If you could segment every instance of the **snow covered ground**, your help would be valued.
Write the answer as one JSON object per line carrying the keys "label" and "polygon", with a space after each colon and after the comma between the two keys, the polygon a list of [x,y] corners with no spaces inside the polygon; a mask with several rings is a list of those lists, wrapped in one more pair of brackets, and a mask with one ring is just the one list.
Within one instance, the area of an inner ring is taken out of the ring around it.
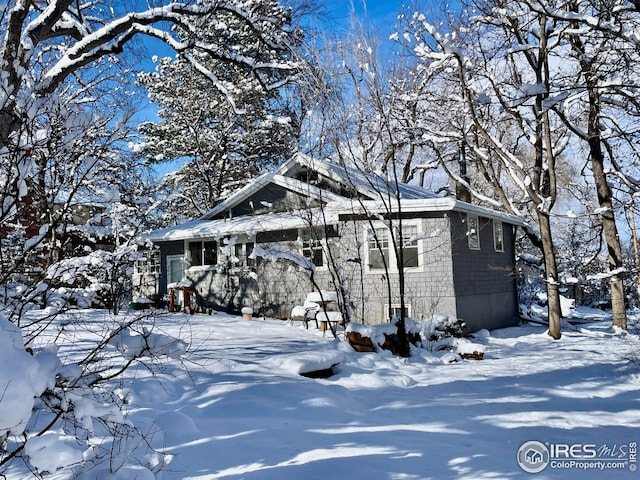
{"label": "snow covered ground", "polygon": [[[564,331],[560,342],[547,337],[543,326],[531,324],[497,331],[473,341],[484,345],[484,360],[446,363],[447,354],[415,350],[409,360],[382,353],[355,353],[345,342],[323,337],[321,332],[280,321],[257,319],[249,321],[223,314],[205,315],[164,314],[156,321],[164,334],[179,337],[190,345],[183,359],[167,358],[160,373],[152,374],[141,365],[127,373],[128,382],[116,384],[127,398],[130,419],[145,431],[153,432],[152,445],[171,460],[159,477],[163,479],[213,480],[362,479],[415,480],[461,478],[474,479],[639,478],[629,452],[640,439],[640,344],[637,335],[615,332],[606,320],[580,326],[580,331]],[[553,451],[548,466],[538,474],[526,473],[517,462],[518,449],[526,442],[536,440]],[[298,373],[308,365],[320,366],[340,360],[336,376],[322,380],[305,378]],[[597,458],[620,460],[623,469],[584,469],[595,450]],[[566,445],[571,446],[575,468],[553,468],[550,463],[569,456]],[[7,477],[13,479],[32,479],[33,474],[16,466]],[[84,311],[79,314],[99,322],[106,313]],[[68,474],[58,472],[49,478],[68,478]],[[122,478],[134,478],[134,470]],[[47,457],[34,453],[34,459]]]}

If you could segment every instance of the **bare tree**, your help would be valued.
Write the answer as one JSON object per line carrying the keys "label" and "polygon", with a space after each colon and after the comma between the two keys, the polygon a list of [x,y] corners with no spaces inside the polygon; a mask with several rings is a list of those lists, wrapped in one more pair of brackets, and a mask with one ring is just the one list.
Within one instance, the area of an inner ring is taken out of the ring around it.
{"label": "bare tree", "polygon": [[[2,22],[6,32],[1,46],[3,70],[2,101],[0,112],[0,145],[5,145],[13,132],[19,128],[21,118],[20,101],[26,90],[37,98],[51,94],[70,76],[78,73],[85,67],[118,54],[138,34],[156,38],[177,51],[183,52],[216,87],[232,101],[232,86],[222,82],[188,53],[192,51],[201,51],[230,64],[246,64],[260,79],[265,88],[274,88],[293,77],[296,65],[290,58],[292,44],[299,32],[287,28],[290,17],[290,11],[274,3],[259,0],[242,4],[232,0],[195,4],[171,1],[143,10],[137,10],[119,16],[116,12],[129,11],[132,5],[108,9],[95,2],[77,4],[69,0],[59,0],[43,9],[39,3],[28,0],[16,0],[3,7]],[[247,25],[253,35],[235,39],[229,37],[234,33],[220,28],[216,36],[198,34],[196,19],[206,18],[213,23],[223,22],[225,16],[230,16]],[[44,54],[51,59],[42,68],[35,83],[26,85],[27,75]],[[193,35],[187,39],[181,38],[179,31],[187,31]],[[235,49],[240,40],[240,50]]]}
{"label": "bare tree", "polygon": [[[299,66],[292,48],[300,40],[300,30],[290,27],[291,11],[273,2],[260,0],[240,3],[234,0],[201,2],[197,5],[178,1],[166,1],[157,6],[137,10],[127,3],[106,8],[98,2],[75,3],[70,0],[61,0],[44,4],[29,0],[13,0],[1,8],[0,24],[4,33],[0,45],[0,64],[3,74],[0,79],[0,177],[3,196],[0,206],[0,219],[6,218],[15,208],[15,203],[26,195],[25,180],[37,171],[39,158],[27,134],[31,121],[47,98],[61,94],[62,89],[71,90],[78,97],[91,98],[97,84],[104,83],[107,72],[118,69],[118,61],[125,58],[123,51],[139,35],[155,38],[182,54],[227,100],[241,114],[234,101],[235,85],[219,78],[198,60],[196,53],[212,57],[222,64],[241,65],[265,89],[275,89],[295,78]],[[213,29],[216,34],[196,28],[202,19],[212,24],[224,25],[225,19],[230,17],[245,27],[242,31],[247,33],[234,38],[235,29]],[[122,76],[112,78],[110,86],[119,90]]]}
{"label": "bare tree", "polygon": [[[560,338],[560,320],[561,314],[557,266],[552,232],[551,213],[557,199],[556,162],[567,144],[566,129],[560,128],[545,105],[548,101],[553,69],[549,45],[553,37],[553,25],[547,17],[523,11],[503,2],[472,2],[464,5],[461,20],[453,20],[445,27],[437,28],[423,15],[417,12],[406,20],[406,33],[401,40],[416,52],[423,81],[430,84],[428,101],[450,112],[459,112],[454,116],[443,114],[438,122],[430,124],[430,133],[444,144],[448,141],[464,145],[467,157],[496,195],[492,198],[473,188],[469,181],[454,168],[447,169],[455,180],[469,188],[474,199],[517,214],[523,213],[518,204],[523,198],[534,205],[539,234],[530,235],[543,251],[548,302],[549,334],[554,338]],[[521,192],[518,197],[511,196],[508,191],[515,186]],[[465,14],[474,10],[478,15]]]}
{"label": "bare tree", "polygon": [[[627,328],[625,297],[623,285],[625,271],[623,253],[617,226],[614,187],[618,183],[624,196],[639,190],[637,175],[639,152],[636,144],[640,129],[636,126],[640,110],[640,93],[635,81],[635,73],[640,62],[637,40],[630,32],[640,25],[640,15],[632,2],[623,2],[613,10],[608,2],[598,1],[589,2],[567,2],[559,4],[533,3],[530,8],[557,21],[559,40],[567,43],[567,59],[572,65],[572,82],[564,90],[565,102],[552,106],[571,130],[586,146],[586,162],[591,168],[607,250],[610,290],[614,325],[623,329]],[[621,198],[622,205],[627,203],[627,198]]]}

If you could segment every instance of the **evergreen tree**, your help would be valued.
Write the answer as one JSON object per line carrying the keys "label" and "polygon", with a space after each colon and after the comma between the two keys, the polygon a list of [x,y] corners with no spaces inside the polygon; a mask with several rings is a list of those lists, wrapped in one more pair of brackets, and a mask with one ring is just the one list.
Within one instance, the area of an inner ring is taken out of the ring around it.
{"label": "evergreen tree", "polygon": [[[155,58],[157,67],[155,72],[141,74],[138,81],[149,90],[150,99],[160,107],[158,122],[147,122],[139,128],[146,138],[140,150],[150,163],[183,163],[176,171],[164,177],[163,187],[167,195],[168,216],[178,219],[201,215],[266,169],[278,165],[290,156],[299,134],[299,108],[285,97],[293,87],[264,88],[265,78],[254,74],[246,64],[228,63],[206,53],[190,53],[190,60],[183,55],[172,58]],[[222,28],[219,24],[209,25],[215,35],[216,29],[226,29],[234,33],[228,41],[231,46],[239,41],[234,35],[250,35],[250,29],[239,26],[230,29],[227,24],[238,23],[230,16]],[[227,88],[233,97],[233,102],[210,81],[211,74]],[[259,51],[242,52],[236,54],[259,56]],[[197,65],[204,66],[205,75]],[[253,44],[245,39],[245,45]]]}

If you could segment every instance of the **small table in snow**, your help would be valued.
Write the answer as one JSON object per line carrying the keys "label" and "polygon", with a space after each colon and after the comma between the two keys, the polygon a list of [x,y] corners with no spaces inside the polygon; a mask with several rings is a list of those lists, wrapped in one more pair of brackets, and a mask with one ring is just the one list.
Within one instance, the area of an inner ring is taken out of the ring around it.
{"label": "small table in snow", "polygon": [[340,312],[334,311],[321,311],[316,314],[316,319],[320,325],[320,330],[326,335],[327,325],[336,339],[337,337],[337,327],[338,323],[342,320],[342,316]]}

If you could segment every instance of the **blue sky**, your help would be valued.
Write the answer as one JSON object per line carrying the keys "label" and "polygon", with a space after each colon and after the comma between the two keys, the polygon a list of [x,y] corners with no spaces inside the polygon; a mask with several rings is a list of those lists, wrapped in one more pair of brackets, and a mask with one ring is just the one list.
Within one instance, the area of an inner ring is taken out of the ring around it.
{"label": "blue sky", "polygon": [[326,0],[327,9],[329,10],[330,16],[336,18],[336,20],[348,22],[349,15],[353,7],[357,16],[363,18],[367,17],[374,22],[379,24],[382,22],[387,23],[389,22],[394,23],[397,12],[400,10],[404,2],[396,0],[355,0],[351,1],[347,0]]}
{"label": "blue sky", "polygon": [[330,20],[335,21],[334,25],[339,29],[348,29],[351,12],[355,11],[356,16],[365,23],[372,23],[384,33],[390,33],[396,22],[397,13],[401,9],[404,2],[400,0],[325,0],[325,4],[327,9],[327,14]]}

